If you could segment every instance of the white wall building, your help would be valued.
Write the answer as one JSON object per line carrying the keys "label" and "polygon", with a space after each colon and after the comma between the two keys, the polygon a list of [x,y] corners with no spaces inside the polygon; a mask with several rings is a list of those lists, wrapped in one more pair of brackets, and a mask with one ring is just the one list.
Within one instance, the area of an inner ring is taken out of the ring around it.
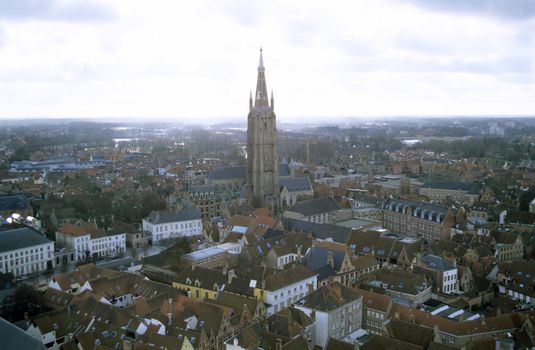
{"label": "white wall building", "polygon": [[267,309],[268,316],[279,311],[288,307],[293,303],[295,303],[313,291],[317,289],[317,275],[302,265],[296,265],[295,267],[282,271],[266,278],[264,289],[266,294],[264,302],[270,305]]}
{"label": "white wall building", "polygon": [[98,229],[92,225],[83,225],[65,224],[59,228],[56,234],[56,241],[59,247],[63,247],[72,251],[71,260],[84,260],[88,258],[97,258],[116,255],[126,250],[126,234],[122,233],[108,234],[106,231]]}
{"label": "white wall building", "polygon": [[37,231],[27,227],[0,231],[0,272],[3,273],[11,272],[15,277],[37,273],[53,268],[54,264],[54,242],[49,240]]}
{"label": "white wall building", "polygon": [[194,236],[202,234],[202,222],[200,212],[196,209],[185,209],[177,212],[169,211],[152,211],[147,218],[143,219],[143,230],[151,234],[153,242],[158,242],[163,239]]}
{"label": "white wall building", "polygon": [[316,325],[314,344],[324,348],[330,336],[336,339],[342,339],[352,333],[361,329],[362,323],[362,296],[352,289],[344,286],[339,283],[325,285],[303,299],[296,307],[309,316],[315,311]]}

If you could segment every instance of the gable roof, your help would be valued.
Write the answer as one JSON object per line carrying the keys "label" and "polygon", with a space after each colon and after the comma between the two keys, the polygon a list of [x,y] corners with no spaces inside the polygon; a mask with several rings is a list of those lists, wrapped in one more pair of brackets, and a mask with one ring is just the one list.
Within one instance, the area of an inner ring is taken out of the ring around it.
{"label": "gable roof", "polygon": [[312,247],[306,254],[304,258],[303,264],[310,269],[314,271],[328,264],[328,257],[331,252],[333,259],[333,266],[335,271],[339,271],[341,269],[342,265],[345,255],[345,253],[340,251],[318,247]]}
{"label": "gable roof", "polygon": [[40,349],[46,349],[43,343],[39,339],[35,338],[22,330],[22,329],[0,317],[0,337],[2,340],[2,346],[8,349],[29,349],[33,350]]}
{"label": "gable roof", "polygon": [[[196,286],[206,289],[213,290],[216,283],[220,290],[220,288],[229,281],[227,275],[220,271],[215,270],[198,266],[193,269],[191,267],[178,274],[175,280],[175,282],[188,285]],[[197,280],[199,283],[198,285],[194,284]]]}
{"label": "gable roof", "polygon": [[355,291],[363,297],[363,307],[369,308],[374,310],[383,312],[388,314],[389,309],[392,304],[391,297],[385,294],[381,294],[371,291],[363,289],[358,288],[354,288]]}
{"label": "gable roof", "polygon": [[455,268],[452,264],[447,261],[442,257],[430,254],[424,254],[421,259],[423,264],[427,267],[431,269],[438,270],[442,271],[451,270]]}
{"label": "gable roof", "polygon": [[246,179],[246,166],[234,166],[232,167],[223,167],[212,170],[209,175],[209,180],[216,180],[237,179]]}
{"label": "gable roof", "polygon": [[299,202],[287,209],[288,211],[295,212],[299,213],[306,217],[309,216],[340,210],[340,208],[336,202],[333,197],[323,197],[325,198],[320,198]]}
{"label": "gable roof", "polygon": [[302,305],[305,307],[321,311],[328,312],[335,310],[343,306],[362,298],[360,294],[359,294],[351,288],[343,286],[343,285],[337,282],[326,284],[305,297],[302,301]]}
{"label": "gable roof", "polygon": [[153,211],[144,219],[150,223],[155,224],[162,224],[176,222],[192,220],[200,219],[201,217],[199,210],[195,208],[190,209],[184,209],[180,211]]}
{"label": "gable roof", "polygon": [[294,283],[298,282],[316,275],[317,274],[302,265],[295,265],[295,266],[288,268],[284,270],[273,270],[271,275],[267,276],[264,280],[265,284],[265,290],[273,291],[277,290]]}
{"label": "gable roof", "polygon": [[346,243],[349,239],[351,235],[352,228],[330,224],[321,224],[302,220],[294,219],[290,219],[286,218],[283,222],[287,230],[292,231],[296,231],[308,233],[311,233],[315,238],[324,240],[330,238],[335,242],[342,243]]}
{"label": "gable roof", "polygon": [[313,191],[312,186],[308,177],[298,177],[294,178],[283,178],[279,180],[279,184],[281,188],[286,188],[288,192],[290,192]]}

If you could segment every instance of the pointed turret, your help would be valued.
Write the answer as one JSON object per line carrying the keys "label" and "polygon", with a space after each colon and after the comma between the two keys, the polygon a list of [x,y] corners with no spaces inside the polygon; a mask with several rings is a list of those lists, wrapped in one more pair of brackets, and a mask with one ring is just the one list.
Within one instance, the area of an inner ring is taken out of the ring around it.
{"label": "pointed turret", "polygon": [[271,107],[273,111],[274,109],[274,103],[273,88],[271,91]]}
{"label": "pointed turret", "polygon": [[265,75],[265,69],[263,63],[262,47],[260,49],[260,55],[258,71],[257,86],[256,90],[254,107],[269,107]]}
{"label": "pointed turret", "polygon": [[252,92],[250,89],[249,107],[250,112],[251,111],[253,107],[253,103]]}

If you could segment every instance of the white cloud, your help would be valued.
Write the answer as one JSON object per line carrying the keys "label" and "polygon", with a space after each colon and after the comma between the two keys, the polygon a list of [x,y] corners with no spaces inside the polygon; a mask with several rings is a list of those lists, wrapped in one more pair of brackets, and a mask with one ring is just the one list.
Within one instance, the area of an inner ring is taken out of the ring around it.
{"label": "white cloud", "polygon": [[[124,0],[104,3],[68,1],[69,7],[84,6],[99,9],[105,15],[73,16],[44,15],[33,9],[0,17],[0,117],[165,117],[187,120],[219,120],[223,118],[246,119],[248,90],[255,87],[258,46],[263,45],[268,87],[274,89],[278,118],[284,121],[335,116],[477,114],[528,114],[534,112],[535,72],[535,20],[526,17],[500,16],[472,10],[463,12],[450,10],[442,13],[413,1],[336,1],[327,3],[320,1],[303,2],[197,1],[192,2]],[[49,8],[57,8],[59,2],[49,2]]]}

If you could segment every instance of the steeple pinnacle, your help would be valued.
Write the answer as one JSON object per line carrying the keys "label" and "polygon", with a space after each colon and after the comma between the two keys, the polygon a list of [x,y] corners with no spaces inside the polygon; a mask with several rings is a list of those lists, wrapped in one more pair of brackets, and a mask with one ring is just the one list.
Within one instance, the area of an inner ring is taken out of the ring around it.
{"label": "steeple pinnacle", "polygon": [[268,97],[265,76],[265,70],[263,62],[262,48],[260,48],[260,55],[258,71],[257,86],[256,90],[254,107],[269,107]]}
{"label": "steeple pinnacle", "polygon": [[262,70],[262,72],[265,68],[264,69],[263,58],[262,51],[263,51],[261,47],[260,48],[260,53],[259,64],[258,71]]}

